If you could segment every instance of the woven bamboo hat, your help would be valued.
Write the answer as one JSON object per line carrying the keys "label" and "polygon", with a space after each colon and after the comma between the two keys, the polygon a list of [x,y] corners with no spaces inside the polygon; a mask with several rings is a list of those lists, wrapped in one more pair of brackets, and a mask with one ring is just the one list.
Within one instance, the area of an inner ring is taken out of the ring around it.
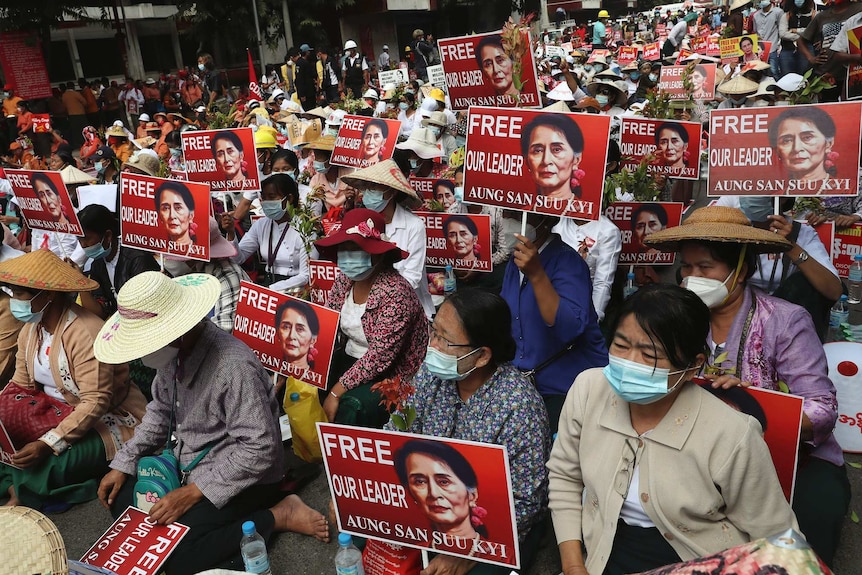
{"label": "woven bamboo hat", "polygon": [[110,136],[127,138],[128,136],[125,130],[122,126],[113,125],[106,130],[105,133],[106,136]]}
{"label": "woven bamboo hat", "polygon": [[319,137],[310,143],[306,148],[313,150],[329,151],[333,151],[336,139],[336,136],[330,135],[325,135]]}
{"label": "woven bamboo hat", "polygon": [[35,573],[50,573],[54,575],[68,575],[69,571],[65,545],[59,530],[51,520],[38,511],[22,506],[0,507],[0,530],[3,534],[4,541],[3,564],[3,572],[12,575],[31,575]]}
{"label": "woven bamboo hat", "polygon": [[741,75],[737,75],[721,84],[717,88],[717,90],[726,95],[735,95],[752,94],[756,92],[759,86],[757,82],[755,82]]}
{"label": "woven bamboo hat", "polygon": [[646,237],[643,242],[665,252],[679,251],[680,243],[689,240],[694,241],[749,245],[749,251],[757,253],[783,252],[791,249],[791,243],[782,236],[768,231],[753,227],[748,219],[740,209],[720,206],[708,206],[696,210],[679,226],[658,231]]}
{"label": "woven bamboo hat", "polygon": [[87,184],[95,181],[96,179],[79,169],[71,165],[68,165],[60,171],[63,182],[68,185],[81,184]]}
{"label": "woven bamboo hat", "polygon": [[48,250],[38,249],[18,257],[0,263],[0,283],[22,287],[30,289],[60,292],[70,292],[93,291],[99,287],[98,283],[88,278],[70,264],[65,262]]}
{"label": "woven bamboo hat", "polygon": [[95,357],[103,363],[114,364],[124,363],[157,351],[187,333],[211,311],[219,297],[221,289],[219,280],[208,274],[190,274],[171,279],[159,272],[152,271],[142,273],[130,279],[117,294],[118,312],[108,319],[94,342]]}
{"label": "woven bamboo hat", "polygon": [[342,181],[350,186],[361,190],[369,188],[369,184],[378,184],[405,194],[417,200],[419,199],[417,192],[414,190],[407,179],[394,160],[389,159],[356,171],[348,175],[342,177]]}

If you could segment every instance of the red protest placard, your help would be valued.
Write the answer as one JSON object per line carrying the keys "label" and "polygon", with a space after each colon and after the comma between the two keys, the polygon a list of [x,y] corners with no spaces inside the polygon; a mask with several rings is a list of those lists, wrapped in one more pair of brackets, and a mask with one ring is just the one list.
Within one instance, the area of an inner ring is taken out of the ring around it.
{"label": "red protest placard", "polygon": [[592,52],[587,61],[587,63],[594,63],[595,59],[601,56],[607,59],[610,55],[610,50],[606,49],[596,49],[592,51]]}
{"label": "red protest placard", "polygon": [[847,278],[849,274],[849,269],[855,255],[862,253],[862,224],[856,223],[852,227],[840,229],[835,229],[832,247],[832,262],[839,273],[840,277]]}
{"label": "red protest placard", "polygon": [[658,23],[660,24],[656,24],[655,31],[658,37],[662,38],[667,36],[668,33],[666,24],[662,23]]}
{"label": "red protest placard", "polygon": [[[828,221],[817,226],[813,226],[813,228],[817,234],[832,262],[833,257],[832,257],[835,229],[834,222]],[[808,221],[799,220],[805,223]]]}
{"label": "red protest placard", "polygon": [[[510,567],[519,568],[518,540],[507,452],[503,446],[323,423],[317,423],[326,470],[340,531],[393,543]],[[438,505],[426,486],[430,483],[438,483],[442,477],[447,481],[446,506]],[[482,518],[470,504],[471,499],[486,512]],[[468,534],[455,536],[452,531]]]}
{"label": "red protest placard", "polygon": [[747,62],[759,59],[759,49],[757,33],[748,35],[729,38],[722,38],[719,40],[720,54],[721,59],[738,58],[743,62]]}
{"label": "red protest placard", "polygon": [[705,54],[708,48],[708,44],[709,42],[708,37],[702,36],[691,37],[690,44],[691,50],[696,53]]}
{"label": "red protest placard", "polygon": [[591,220],[599,219],[610,124],[610,116],[473,107],[469,113],[465,166],[465,202]]}
{"label": "red protest placard", "polygon": [[123,245],[148,251],[206,261],[210,259],[209,217],[211,204],[209,187],[205,184],[159,178],[123,172],[120,179],[121,203],[121,241]]}
{"label": "red protest placard", "polygon": [[684,65],[685,60],[695,52],[688,49],[682,49],[679,53],[675,62],[675,65],[679,66],[680,65]]}
{"label": "red protest placard", "polygon": [[644,59],[648,61],[656,61],[661,59],[660,51],[661,47],[659,42],[653,42],[644,46]]}
{"label": "red protest placard", "polygon": [[484,272],[492,272],[491,251],[491,230],[490,215],[464,213],[460,214],[450,214],[443,212],[413,212],[424,221],[427,237],[426,266],[440,268],[450,265],[457,270]]}
{"label": "red protest placard", "polygon": [[701,124],[693,122],[681,122],[669,120],[660,120],[632,117],[622,117],[620,131],[620,150],[623,157],[622,167],[634,170],[645,157],[651,157],[648,167],[650,172],[683,179],[698,179],[700,166],[699,155]]}
{"label": "red protest placard", "polygon": [[774,195],[803,196],[837,196],[857,194],[860,150],[860,119],[862,115],[862,102],[837,103],[711,111],[709,131],[709,167],[708,196],[733,195],[769,196]]}
{"label": "red protest placard", "polygon": [[694,67],[689,75],[692,85],[690,93],[683,85],[683,79],[687,65],[663,66],[661,70],[660,80],[658,86],[659,90],[669,95],[671,100],[688,99],[690,95],[696,99],[710,100],[714,99],[716,68],[716,64],[699,64]]}
{"label": "red protest placard", "polygon": [[181,134],[184,161],[188,180],[208,184],[213,192],[227,191],[234,192],[260,190],[260,182],[254,142],[254,134],[251,128],[232,128],[234,129],[199,131],[186,131]]}
{"label": "red protest placard", "polygon": [[720,57],[720,36],[716,35],[711,35],[713,36],[709,36],[708,47],[706,53],[706,55],[714,57]]}
{"label": "red protest placard", "polygon": [[52,94],[51,86],[38,35],[28,32],[15,31],[0,33],[0,62],[6,82],[14,87],[16,95],[26,100],[45,98],[50,98]]}
{"label": "red protest placard", "polygon": [[434,184],[437,180],[437,178],[427,178],[411,177],[409,180],[411,186],[423,200],[431,200],[434,196]]}
{"label": "red protest placard", "polygon": [[521,33],[515,52],[506,50],[500,31],[468,36],[442,39],[438,42],[440,55],[452,108],[457,111],[478,105],[505,107],[537,107],[541,105],[532,46],[528,32]]}
{"label": "red protest placard", "polygon": [[252,283],[243,281],[240,286],[240,292],[234,324],[233,335],[248,345],[266,369],[288,376],[325,390],[338,327],[340,312],[262,287]]}
{"label": "red protest placard", "polygon": [[311,287],[310,300],[314,303],[322,305],[326,305],[329,292],[333,286],[336,279],[340,272],[335,262],[324,260],[309,260],[309,270],[311,281]]}
{"label": "red protest placard", "polygon": [[645,245],[644,241],[649,235],[664,229],[680,226],[684,204],[672,202],[618,202],[610,205],[605,211],[605,215],[620,229],[622,241],[622,251],[619,257],[619,264],[636,264],[673,265],[675,253],[671,252],[661,252],[653,247]]}
{"label": "red protest placard", "polygon": [[31,228],[83,236],[83,232],[60,172],[24,170],[15,170],[6,168],[6,177],[13,189],[16,200],[27,222]]}
{"label": "red protest placard", "polygon": [[32,118],[33,128],[33,133],[48,133],[52,131],[52,128],[49,114],[33,114]]}
{"label": "red protest placard", "polygon": [[82,556],[81,561],[87,564],[107,569],[113,572],[129,575],[154,575],[160,572],[161,567],[180,542],[190,530],[188,526],[178,523],[159,525],[140,509],[129,506],[93,546]]}
{"label": "red protest placard", "polygon": [[400,127],[400,121],[396,120],[352,115],[346,115],[343,120],[339,129],[331,159],[331,164],[341,166],[356,168],[364,168],[391,158],[393,154]]}
{"label": "red protest placard", "polygon": [[637,60],[638,48],[637,46],[622,46],[619,50],[617,61],[620,66],[625,66]]}

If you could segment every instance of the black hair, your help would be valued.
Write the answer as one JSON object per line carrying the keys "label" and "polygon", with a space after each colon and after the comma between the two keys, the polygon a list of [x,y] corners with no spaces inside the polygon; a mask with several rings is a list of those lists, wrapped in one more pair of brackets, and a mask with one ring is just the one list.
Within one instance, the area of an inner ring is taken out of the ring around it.
{"label": "black hair", "polygon": [[705,388],[722,401],[738,411],[753,417],[760,423],[762,431],[765,432],[768,424],[766,417],[765,412],[759,402],[743,387],[734,387],[726,389],[722,388],[714,388],[708,385],[703,388]]}
{"label": "black hair", "polygon": [[233,144],[237,149],[238,151],[243,152],[243,145],[238,135],[232,131],[221,131],[212,137],[211,142],[211,151],[214,157],[216,153],[216,143],[221,140],[227,140]]}
{"label": "black hair", "polygon": [[619,145],[615,140],[611,138],[608,141],[609,144],[606,159],[606,163],[616,162],[617,164],[616,168],[611,172],[608,175],[612,173],[618,173],[620,169],[620,163],[622,158],[621,151]]}
{"label": "black hair", "polygon": [[80,223],[83,230],[93,232],[103,236],[107,230],[111,230],[115,238],[119,238],[120,226],[115,214],[106,207],[98,204],[91,204],[81,209],[77,214]]}
{"label": "black hair", "polygon": [[[711,242],[707,240],[687,240],[680,243],[680,250],[687,245],[700,245],[707,249],[711,258],[728,266],[731,270],[735,270],[741,254],[744,244],[740,243],[718,242]],[[743,261],[747,268],[746,275],[737,281],[745,281],[753,275],[758,261],[758,255],[753,249],[747,249]]]}
{"label": "black hair", "polygon": [[686,129],[681,124],[670,122],[663,122],[654,130],[654,136],[655,144],[658,146],[661,132],[665,130],[670,130],[676,132],[685,143],[689,143],[689,135]]}
{"label": "black hair", "polygon": [[640,214],[647,212],[656,216],[663,227],[666,227],[668,222],[668,215],[664,207],[657,203],[646,203],[639,206],[632,214],[630,221],[630,227],[633,232],[635,229],[637,220]]}
{"label": "black hair", "polygon": [[298,159],[295,153],[291,150],[282,148],[278,150],[272,155],[271,159],[271,163],[274,164],[277,160],[281,159],[285,159],[294,169],[297,169],[299,164]]}
{"label": "black hair", "polygon": [[161,196],[164,191],[172,191],[180,195],[190,211],[195,211],[195,204],[193,196],[187,187],[182,183],[178,181],[166,181],[156,189],[154,196],[155,207],[156,211],[160,211]]}
{"label": "black hair", "polygon": [[317,315],[311,305],[301,300],[288,299],[279,305],[275,314],[275,327],[278,328],[281,322],[283,314],[288,310],[294,310],[303,316],[306,320],[309,328],[313,336],[318,336],[320,329],[320,323]]}
{"label": "black hair", "polygon": [[173,130],[166,135],[165,139],[165,143],[168,145],[181,146],[181,134],[179,130]]}
{"label": "black hair", "polygon": [[638,324],[648,336],[655,347],[662,347],[670,363],[675,368],[693,367],[698,355],[708,353],[707,340],[710,328],[710,310],[694,292],[676,285],[668,284],[652,284],[643,287],[624,300],[617,316],[609,327],[611,341],[620,323],[630,315],[634,315]]}
{"label": "black hair", "polygon": [[474,236],[478,237],[478,228],[473,220],[465,215],[461,214],[455,214],[448,217],[443,223],[443,229],[445,234],[448,234],[448,228],[450,224],[460,223],[466,227]]}
{"label": "black hair", "polygon": [[584,148],[584,137],[577,123],[565,114],[545,113],[537,116],[524,127],[521,137],[521,147],[522,155],[526,158],[529,151],[530,139],[533,131],[540,126],[546,126],[561,132],[575,153],[582,153]]}
{"label": "black hair", "polygon": [[300,54],[299,48],[294,46],[289,48],[286,54],[284,59],[285,63],[293,57],[301,55]]}
{"label": "black hair", "polygon": [[777,148],[778,133],[781,125],[785,120],[792,119],[797,119],[811,122],[823,133],[826,138],[834,139],[837,131],[834,121],[828,113],[820,109],[813,106],[790,106],[769,124],[768,135],[770,144],[773,148]]}
{"label": "black hair", "polygon": [[474,49],[475,59],[480,70],[482,67],[482,58],[481,53],[484,48],[489,46],[498,48],[502,51],[509,57],[508,53],[506,53],[502,43],[502,37],[498,33],[493,35],[487,36],[478,42]]}
{"label": "black hair", "polygon": [[511,313],[507,304],[499,295],[473,288],[464,288],[457,291],[447,298],[446,302],[454,307],[471,346],[478,347],[488,347],[492,353],[492,361],[496,366],[514,359],[516,346],[511,331]]}
{"label": "black hair", "polygon": [[376,118],[367,122],[363,128],[362,137],[367,133],[368,129],[372,126],[376,126],[381,132],[384,139],[388,137],[389,128],[385,121]]}
{"label": "black hair", "polygon": [[436,200],[436,191],[439,186],[442,186],[448,189],[454,195],[455,191],[455,187],[454,183],[450,180],[444,179],[439,179],[434,182],[432,187],[433,193]]}
{"label": "black hair", "polygon": [[274,187],[279,195],[286,198],[290,198],[290,203],[294,209],[298,208],[299,200],[298,188],[296,183],[287,173],[273,173],[262,182],[262,188]]}
{"label": "black hair", "polygon": [[47,174],[43,173],[36,173],[31,176],[31,186],[35,193],[35,185],[37,182],[41,182],[47,185],[52,191],[56,196],[60,197],[59,191],[55,183]]}
{"label": "black hair", "polygon": [[752,44],[753,47],[754,43],[754,42],[751,37],[747,36],[744,36],[740,39],[739,44],[739,48],[741,49],[744,41],[747,41]]}
{"label": "black hair", "polygon": [[709,77],[706,69],[704,65],[700,65],[695,66],[694,71],[693,69],[692,73],[696,72],[703,76],[705,78]]}
{"label": "black hair", "polygon": [[410,107],[414,107],[416,98],[414,93],[410,92],[405,92],[401,95],[407,102]]}
{"label": "black hair", "polygon": [[55,156],[62,160],[64,164],[69,165],[74,165],[74,159],[72,155],[69,151],[64,150],[62,151],[58,150],[55,154]]}

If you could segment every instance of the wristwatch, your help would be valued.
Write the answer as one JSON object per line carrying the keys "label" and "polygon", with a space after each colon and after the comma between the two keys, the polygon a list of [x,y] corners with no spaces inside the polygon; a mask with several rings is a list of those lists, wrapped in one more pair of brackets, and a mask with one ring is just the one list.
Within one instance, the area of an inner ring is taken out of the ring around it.
{"label": "wristwatch", "polygon": [[805,251],[801,251],[801,252],[797,259],[791,261],[792,264],[798,267],[801,263],[803,263],[809,259],[809,255]]}

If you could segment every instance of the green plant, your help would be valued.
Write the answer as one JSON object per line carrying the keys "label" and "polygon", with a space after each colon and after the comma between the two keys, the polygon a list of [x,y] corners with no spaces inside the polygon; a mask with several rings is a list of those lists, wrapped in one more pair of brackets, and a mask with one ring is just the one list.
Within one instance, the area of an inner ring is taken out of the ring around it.
{"label": "green plant", "polygon": [[234,127],[236,125],[236,121],[238,110],[234,104],[227,113],[223,112],[215,107],[213,107],[207,111],[207,123],[208,129],[221,129]]}
{"label": "green plant", "polygon": [[834,86],[835,81],[831,74],[825,74],[821,76],[813,76],[813,68],[805,72],[803,76],[804,80],[802,87],[794,92],[789,93],[788,101],[790,105],[814,103],[821,92]]}
{"label": "green plant", "polygon": [[300,234],[303,244],[303,248],[306,252],[309,282],[299,293],[294,295],[308,299],[314,286],[314,281],[311,272],[310,256],[312,251],[314,240],[323,233],[320,217],[314,213],[314,207],[319,196],[315,191],[307,196],[306,201],[302,202],[298,208],[288,204],[286,209],[290,216],[291,226]]}
{"label": "green plant", "polygon": [[620,196],[627,193],[633,195],[633,201],[654,201],[658,199],[662,192],[655,179],[649,170],[649,166],[654,157],[650,155],[643,158],[635,170],[624,169],[606,178],[603,195],[603,205],[607,206],[622,199],[617,193],[618,189]]}
{"label": "green plant", "polygon": [[416,390],[411,384],[403,382],[400,376],[396,376],[395,378],[383,380],[373,385],[371,389],[379,393],[383,398],[380,402],[390,413],[390,419],[394,427],[401,431],[406,431],[410,428],[416,417],[416,409],[411,405],[407,405],[407,401]]}

